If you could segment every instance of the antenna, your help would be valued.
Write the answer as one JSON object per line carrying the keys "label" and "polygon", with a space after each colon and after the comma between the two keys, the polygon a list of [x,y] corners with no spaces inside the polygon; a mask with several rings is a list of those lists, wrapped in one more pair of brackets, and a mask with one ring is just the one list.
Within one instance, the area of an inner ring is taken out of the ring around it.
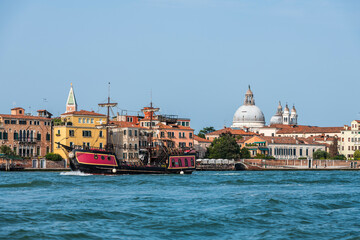
{"label": "antenna", "polygon": [[150,98],[151,102],[150,103],[150,107],[152,107],[152,88],[150,91]]}

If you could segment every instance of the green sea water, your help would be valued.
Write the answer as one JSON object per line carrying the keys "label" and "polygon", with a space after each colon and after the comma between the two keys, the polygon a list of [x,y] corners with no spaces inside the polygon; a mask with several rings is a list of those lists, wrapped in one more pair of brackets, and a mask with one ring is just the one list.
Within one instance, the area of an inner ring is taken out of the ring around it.
{"label": "green sea water", "polygon": [[267,171],[265,172],[195,172],[191,175],[130,175],[110,176],[92,175],[70,172],[65,173],[47,172],[0,172],[0,239],[7,239],[360,239],[360,171]]}

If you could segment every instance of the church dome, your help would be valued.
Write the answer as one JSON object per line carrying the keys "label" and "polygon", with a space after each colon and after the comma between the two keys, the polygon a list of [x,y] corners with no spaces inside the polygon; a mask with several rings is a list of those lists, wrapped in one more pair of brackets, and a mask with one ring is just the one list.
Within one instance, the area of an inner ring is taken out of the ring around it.
{"label": "church dome", "polygon": [[265,118],[263,113],[260,109],[260,108],[254,105],[242,105],[242,106],[238,108],[234,115],[233,121],[236,122],[242,123],[253,122],[260,122],[264,123],[265,122]]}
{"label": "church dome", "polygon": [[282,116],[276,115],[272,116],[272,117],[270,121],[270,125],[277,124],[281,124],[283,123],[282,118]]}
{"label": "church dome", "polygon": [[245,93],[245,98],[244,105],[240,106],[235,113],[233,119],[233,123],[232,127],[235,128],[245,128],[243,127],[252,128],[260,128],[264,126],[265,124],[265,118],[263,113],[260,109],[260,108],[255,105],[255,100],[254,102],[253,94],[250,89],[250,85],[249,88],[246,94]]}

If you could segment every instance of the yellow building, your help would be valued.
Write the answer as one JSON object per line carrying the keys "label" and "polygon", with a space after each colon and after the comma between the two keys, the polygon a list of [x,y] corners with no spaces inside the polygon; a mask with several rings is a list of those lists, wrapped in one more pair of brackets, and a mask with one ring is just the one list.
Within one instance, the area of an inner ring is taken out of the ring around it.
{"label": "yellow building", "polygon": [[82,146],[92,148],[98,148],[103,149],[106,144],[106,128],[99,128],[99,126],[103,124],[107,124],[107,119],[105,115],[93,112],[82,110],[79,111],[68,112],[61,115],[61,122],[55,122],[53,129],[53,139],[54,153],[60,154],[64,159],[68,159],[66,152],[58,143],[69,146]]}

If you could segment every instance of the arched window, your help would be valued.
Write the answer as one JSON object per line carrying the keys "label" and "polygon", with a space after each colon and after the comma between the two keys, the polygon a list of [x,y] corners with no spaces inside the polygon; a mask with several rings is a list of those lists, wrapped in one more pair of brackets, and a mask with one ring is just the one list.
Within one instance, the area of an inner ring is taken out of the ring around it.
{"label": "arched window", "polygon": [[182,161],[180,157],[178,160],[178,163],[179,167],[182,167]]}

